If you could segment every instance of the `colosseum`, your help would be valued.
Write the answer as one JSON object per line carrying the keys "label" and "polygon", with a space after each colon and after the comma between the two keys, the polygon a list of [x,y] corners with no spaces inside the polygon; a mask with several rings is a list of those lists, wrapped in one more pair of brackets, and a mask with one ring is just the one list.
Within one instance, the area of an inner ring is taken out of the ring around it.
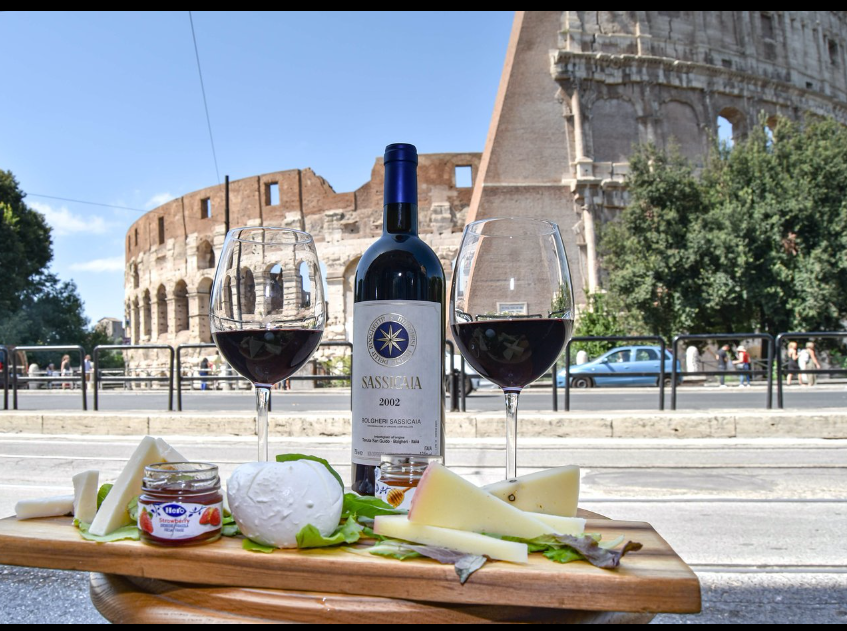
{"label": "colosseum", "polygon": [[[132,344],[175,344],[211,342],[209,319],[209,298],[216,262],[225,238],[225,186],[220,185],[193,192],[148,212],[130,227],[126,243],[126,289],[125,308]],[[352,279],[360,256],[382,231],[383,164],[380,156],[373,167],[371,180],[354,192],[336,193],[327,181],[309,169],[281,171],[230,182],[230,227],[272,225],[306,230],[314,236],[327,283],[328,317],[324,340],[347,340],[352,329]],[[449,272],[458,247],[471,198],[472,187],[456,185],[472,182],[482,157],[477,153],[449,154],[426,154],[419,156],[419,221],[421,237],[432,246]]]}
{"label": "colosseum", "polygon": [[[714,144],[720,118],[731,126],[733,137],[742,138],[751,125],[772,123],[777,115],[799,120],[808,115],[834,118],[847,125],[847,11],[541,11],[517,12],[484,153],[421,155],[419,188],[421,235],[435,248],[449,274],[464,222],[488,217],[520,214],[558,222],[569,254],[577,304],[584,304],[585,292],[602,288],[601,261],[597,249],[597,231],[626,205],[627,159],[635,143],[651,142],[666,148],[673,142],[694,164],[701,164]],[[146,214],[129,229],[126,247],[126,315],[133,343],[174,343],[210,341],[207,307],[216,256],[224,240],[224,189],[218,186],[188,194]],[[231,184],[231,226],[273,224],[305,229],[315,236],[328,283],[329,319],[325,339],[348,339],[352,306],[351,279],[361,253],[381,231],[382,164],[376,160],[370,181],[354,192],[337,194],[325,180],[308,169],[279,172],[239,180]],[[471,167],[473,188],[456,186],[456,168]]]}

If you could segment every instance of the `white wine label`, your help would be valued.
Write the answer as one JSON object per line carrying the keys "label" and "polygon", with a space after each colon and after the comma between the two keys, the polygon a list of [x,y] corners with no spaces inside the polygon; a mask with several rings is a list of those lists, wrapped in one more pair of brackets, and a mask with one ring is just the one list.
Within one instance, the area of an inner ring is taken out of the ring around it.
{"label": "white wine label", "polygon": [[440,303],[413,301],[369,301],[354,304],[353,403],[352,462],[364,465],[379,465],[382,454],[440,455],[443,397],[442,356],[442,315]]}

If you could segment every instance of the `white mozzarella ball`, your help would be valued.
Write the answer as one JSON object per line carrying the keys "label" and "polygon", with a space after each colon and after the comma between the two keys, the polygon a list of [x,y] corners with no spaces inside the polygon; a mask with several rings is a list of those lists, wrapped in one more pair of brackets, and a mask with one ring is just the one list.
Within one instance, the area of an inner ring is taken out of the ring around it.
{"label": "white mozzarella ball", "polygon": [[227,484],[227,494],[230,510],[241,532],[250,539],[264,545],[283,548],[296,547],[296,535],[304,527],[311,524],[325,536],[330,535],[338,526],[343,504],[343,488],[323,464],[308,460],[299,460],[287,462],[257,462],[244,464],[234,471]]}

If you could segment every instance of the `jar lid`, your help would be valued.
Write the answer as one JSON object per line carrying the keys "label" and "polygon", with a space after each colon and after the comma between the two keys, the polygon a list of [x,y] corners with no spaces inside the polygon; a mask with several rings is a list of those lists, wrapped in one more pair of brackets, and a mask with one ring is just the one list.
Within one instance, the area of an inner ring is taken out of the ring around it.
{"label": "jar lid", "polygon": [[393,466],[403,466],[403,465],[419,467],[420,466],[426,467],[433,462],[442,462],[443,456],[430,456],[414,454],[383,454],[381,457],[381,465],[385,464]]}
{"label": "jar lid", "polygon": [[190,462],[178,462],[170,463],[164,462],[149,465],[145,467],[142,487],[146,490],[172,490],[199,491],[217,487],[220,483],[218,466],[210,463]]}

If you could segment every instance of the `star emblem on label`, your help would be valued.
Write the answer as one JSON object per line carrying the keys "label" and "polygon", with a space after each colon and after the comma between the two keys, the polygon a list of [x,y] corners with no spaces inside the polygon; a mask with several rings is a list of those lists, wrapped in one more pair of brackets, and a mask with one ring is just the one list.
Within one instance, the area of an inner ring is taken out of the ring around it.
{"label": "star emblem on label", "polygon": [[369,328],[368,335],[368,353],[375,362],[383,366],[391,367],[400,365],[406,362],[414,352],[416,347],[416,336],[414,327],[408,319],[399,314],[392,313],[383,315],[375,319]]}

